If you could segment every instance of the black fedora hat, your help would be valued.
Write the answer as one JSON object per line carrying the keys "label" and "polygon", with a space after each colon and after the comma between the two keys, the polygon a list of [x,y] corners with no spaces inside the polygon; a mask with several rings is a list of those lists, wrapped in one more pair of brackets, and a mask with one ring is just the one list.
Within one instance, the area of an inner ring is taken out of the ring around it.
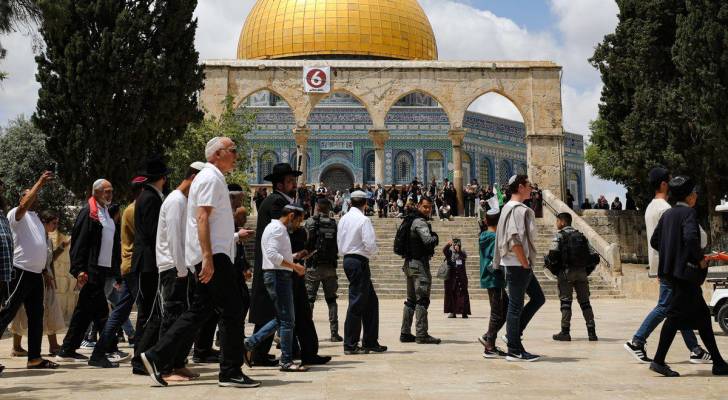
{"label": "black fedora hat", "polygon": [[146,160],[145,165],[143,170],[139,171],[138,175],[140,175],[151,179],[154,178],[160,178],[164,176],[167,176],[173,172],[173,169],[168,168],[166,164],[160,156],[152,156]]}
{"label": "black fedora hat", "polygon": [[290,164],[286,163],[279,163],[274,165],[272,173],[264,177],[264,180],[272,182],[282,180],[286,176],[291,175],[295,177],[302,175],[302,172],[293,169]]}

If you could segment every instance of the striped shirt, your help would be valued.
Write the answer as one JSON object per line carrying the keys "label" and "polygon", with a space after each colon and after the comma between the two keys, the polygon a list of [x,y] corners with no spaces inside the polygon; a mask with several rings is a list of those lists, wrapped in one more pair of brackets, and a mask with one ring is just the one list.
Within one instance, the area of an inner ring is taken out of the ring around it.
{"label": "striped shirt", "polygon": [[12,280],[12,275],[14,252],[14,245],[8,219],[5,214],[0,212],[0,282],[8,282]]}

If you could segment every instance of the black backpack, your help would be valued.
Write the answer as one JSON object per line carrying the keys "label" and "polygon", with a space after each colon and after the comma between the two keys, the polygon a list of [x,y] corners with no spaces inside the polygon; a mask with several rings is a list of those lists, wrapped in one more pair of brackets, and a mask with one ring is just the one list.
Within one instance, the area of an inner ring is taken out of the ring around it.
{"label": "black backpack", "polygon": [[320,218],[320,216],[314,216],[314,234],[316,235],[315,246],[316,253],[315,258],[316,264],[327,264],[336,265],[338,258],[337,233],[337,224],[335,220],[331,218]]}
{"label": "black backpack", "polygon": [[394,241],[393,248],[394,253],[406,259],[410,254],[409,243],[409,236],[412,224],[416,217],[415,215],[407,215],[404,219],[398,228],[395,237]]}
{"label": "black backpack", "polygon": [[594,256],[591,250],[588,239],[579,230],[575,230],[569,233],[564,233],[561,244],[562,248],[562,269],[589,269],[594,266]]}

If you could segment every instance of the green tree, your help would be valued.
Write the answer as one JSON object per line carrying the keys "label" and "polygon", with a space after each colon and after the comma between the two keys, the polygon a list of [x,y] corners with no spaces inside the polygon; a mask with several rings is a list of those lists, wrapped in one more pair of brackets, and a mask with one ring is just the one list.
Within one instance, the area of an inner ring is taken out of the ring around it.
{"label": "green tree", "polygon": [[[720,187],[726,190],[724,179],[728,154],[725,150],[727,110],[721,109],[721,100],[726,98],[728,59],[726,55],[726,6],[718,0],[618,0],[619,22],[614,33],[607,35],[597,47],[590,61],[600,71],[604,84],[598,118],[592,125],[592,139],[585,155],[596,175],[627,185],[642,208],[652,196],[647,185],[647,172],[655,165],[663,165],[676,174],[687,174],[697,179],[705,189],[715,191]],[[704,216],[713,210],[718,193],[703,196],[699,210]]]}
{"label": "green tree", "polygon": [[34,121],[49,137],[47,144],[48,152],[59,162],[59,176],[67,187],[80,197],[87,194],[90,182],[100,177],[110,180],[122,197],[129,188],[125,184],[142,166],[145,159],[154,154],[162,154],[169,145],[183,135],[189,123],[201,119],[197,96],[203,85],[203,76],[194,42],[197,21],[192,17],[197,0],[37,0],[44,16],[40,31],[46,47],[36,59],[38,64],[37,79],[41,85]]}
{"label": "green tree", "polygon": [[[704,193],[708,208],[712,211],[719,202],[721,197],[728,193],[728,157],[725,152],[728,148],[728,109],[725,105],[725,101],[728,97],[728,2],[717,0],[686,0],[687,13],[678,16],[678,26],[675,44],[673,48],[673,58],[680,75],[678,82],[681,110],[687,124],[687,132],[691,146],[683,150],[686,159],[691,165],[691,170],[704,177]],[[717,237],[721,221],[717,219],[711,222],[713,237]]]}
{"label": "green tree", "polygon": [[[23,191],[33,186],[43,172],[54,168],[54,162],[46,150],[45,145],[47,137],[25,117],[21,116],[9,122],[7,127],[0,130],[0,169],[5,187],[5,196],[8,201],[9,207],[17,206]],[[39,195],[39,209],[49,209],[59,213],[62,231],[69,232],[74,219],[73,206],[79,203],[70,191],[57,181],[53,181],[45,186]]]}
{"label": "green tree", "polygon": [[247,190],[253,160],[250,156],[253,152],[253,147],[248,139],[248,135],[251,131],[255,120],[254,114],[244,111],[238,114],[234,109],[232,96],[227,96],[223,113],[219,116],[209,116],[200,122],[190,124],[184,135],[175,142],[167,151],[167,156],[170,166],[175,169],[169,180],[174,185],[178,184],[184,177],[185,173],[192,162],[199,161],[205,162],[204,155],[204,150],[207,142],[215,136],[225,136],[231,138],[236,144],[238,155],[238,162],[237,167],[227,178],[228,183],[237,183]]}

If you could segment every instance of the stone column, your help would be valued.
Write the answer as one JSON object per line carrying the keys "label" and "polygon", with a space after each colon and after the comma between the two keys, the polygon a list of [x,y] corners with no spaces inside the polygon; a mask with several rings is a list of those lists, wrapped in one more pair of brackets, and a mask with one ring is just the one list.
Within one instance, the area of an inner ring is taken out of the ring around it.
{"label": "stone column", "polygon": [[464,184],[463,180],[462,159],[462,145],[465,134],[465,130],[449,130],[448,135],[451,140],[453,148],[452,155],[453,153],[453,183],[455,187],[457,195],[457,207],[459,216],[464,216],[464,195],[463,190]]}
{"label": "stone column", "polygon": [[370,139],[373,141],[375,149],[375,183],[378,184],[385,185],[384,170],[385,172],[385,144],[389,137],[389,132],[386,130],[370,130],[369,135]]}
{"label": "stone column", "polygon": [[303,186],[307,184],[307,144],[311,131],[308,127],[302,127],[300,128],[294,128],[293,132],[296,144],[297,153],[296,158],[298,161],[297,169],[302,172],[298,179],[298,187]]}
{"label": "stone column", "polygon": [[562,135],[544,134],[531,134],[526,136],[528,168],[529,180],[533,183],[537,183],[540,189],[549,189],[555,196],[563,201],[565,193],[565,172],[564,149],[564,138]]}

